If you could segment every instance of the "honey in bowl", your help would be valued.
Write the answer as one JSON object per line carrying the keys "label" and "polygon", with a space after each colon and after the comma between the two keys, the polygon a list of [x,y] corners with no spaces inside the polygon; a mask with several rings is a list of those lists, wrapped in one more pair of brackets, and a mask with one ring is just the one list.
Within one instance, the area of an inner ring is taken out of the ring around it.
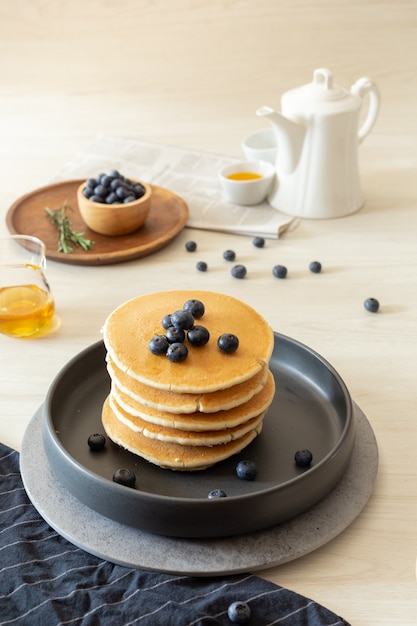
{"label": "honey in bowl", "polygon": [[242,161],[223,167],[219,172],[219,181],[225,197],[229,202],[240,205],[255,205],[259,204],[265,200],[272,186],[275,175],[275,168],[271,163],[263,161]]}
{"label": "honey in bowl", "polygon": [[262,178],[262,175],[253,172],[245,171],[241,171],[243,172],[239,172],[233,173],[228,175],[227,178],[231,180],[244,181],[254,180]]}

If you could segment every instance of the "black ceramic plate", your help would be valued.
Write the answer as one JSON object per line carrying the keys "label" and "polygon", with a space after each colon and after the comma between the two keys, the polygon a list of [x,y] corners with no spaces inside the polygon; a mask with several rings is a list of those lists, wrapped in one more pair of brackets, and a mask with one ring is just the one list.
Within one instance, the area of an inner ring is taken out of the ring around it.
{"label": "black ceramic plate", "polygon": [[[100,341],[79,354],[59,373],[48,392],[43,411],[43,439],[46,454],[54,474],[70,493],[93,510],[114,520],[151,533],[180,537],[219,537],[257,531],[283,522],[305,511],[327,495],[340,479],[348,466],[355,439],[355,420],[350,395],[338,373],[314,351],[290,338],[275,333],[275,345],[270,367],[276,381],[276,395],[265,419],[262,434],[241,453],[204,471],[194,472],[176,472],[161,469],[108,442],[104,451],[93,453],[86,442],[90,434],[103,431],[101,424],[101,408],[110,386],[105,363],[105,347]],[[252,459],[258,464],[257,480],[246,481],[236,478],[235,467],[239,459]],[[112,482],[113,472],[120,467],[130,468],[137,476],[134,490]],[[313,464],[307,469],[301,469],[294,463],[294,453],[300,448],[309,448],[313,454]],[[206,497],[212,489],[223,489],[228,497],[214,500]]]}

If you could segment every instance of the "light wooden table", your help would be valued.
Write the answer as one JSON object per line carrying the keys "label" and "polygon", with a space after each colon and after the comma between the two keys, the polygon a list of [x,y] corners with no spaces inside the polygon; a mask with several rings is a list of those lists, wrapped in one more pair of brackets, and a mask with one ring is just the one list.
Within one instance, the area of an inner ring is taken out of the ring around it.
{"label": "light wooden table", "polygon": [[[44,184],[77,152],[100,132],[239,156],[241,137],[262,126],[254,111],[264,103],[278,108],[283,91],[310,81],[314,67],[329,66],[339,84],[348,87],[363,74],[379,83],[383,103],[375,129],[360,148],[360,168],[367,206],[353,216],[335,221],[305,221],[278,241],[268,243],[261,256],[254,255],[251,239],[186,229],[165,250],[144,259],[121,265],[92,268],[49,263],[48,272],[61,322],[59,331],[40,340],[17,340],[0,336],[0,441],[19,449],[26,425],[42,401],[53,378],[70,357],[99,338],[102,321],[114,307],[135,294],[175,287],[223,290],[248,302],[260,311],[277,331],[295,338],[316,350],[337,368],[372,425],[379,444],[380,466],[374,494],[361,515],[344,533],[320,549],[299,560],[261,573],[264,577],[315,599],[358,626],[407,625],[416,624],[417,602],[415,571],[417,526],[416,399],[417,340],[417,187],[416,183],[417,107],[417,4],[411,0],[293,2],[289,0],[230,1],[156,0],[79,1],[3,0],[0,4],[0,192],[2,216],[17,197]],[[233,281],[217,262],[224,248],[234,248],[251,270],[245,281]],[[192,237],[198,242],[200,256],[213,270],[199,275],[183,244]],[[362,301],[370,295],[379,298],[382,310],[376,315],[365,312]],[[288,280],[274,280],[269,269],[278,262],[289,266]],[[322,275],[310,275],[307,265],[316,258],[323,263]],[[0,223],[0,235],[7,234],[4,218]]]}

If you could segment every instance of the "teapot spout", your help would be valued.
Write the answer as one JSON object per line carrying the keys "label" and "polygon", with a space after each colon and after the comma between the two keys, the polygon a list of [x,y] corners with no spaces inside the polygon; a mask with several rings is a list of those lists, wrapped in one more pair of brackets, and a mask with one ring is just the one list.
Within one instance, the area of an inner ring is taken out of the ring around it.
{"label": "teapot spout", "polygon": [[279,166],[280,170],[288,174],[292,172],[298,164],[302,149],[306,132],[306,128],[302,125],[294,122],[290,120],[270,107],[266,106],[262,106],[256,112],[257,115],[266,117],[274,128],[277,138]]}

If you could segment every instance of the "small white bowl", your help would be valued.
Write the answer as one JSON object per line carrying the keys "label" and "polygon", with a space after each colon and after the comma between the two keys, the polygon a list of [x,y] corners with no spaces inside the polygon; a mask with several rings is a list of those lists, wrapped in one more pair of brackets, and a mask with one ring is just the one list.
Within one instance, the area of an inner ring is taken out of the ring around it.
{"label": "small white bowl", "polygon": [[[226,198],[232,203],[244,205],[255,205],[260,203],[265,200],[272,186],[275,175],[275,168],[271,163],[264,161],[243,161],[224,167],[219,174],[219,180]],[[249,179],[234,179],[229,177],[237,175],[235,174],[244,176],[250,174],[256,175],[256,177]]]}
{"label": "small white bowl", "polygon": [[267,128],[255,132],[243,139],[242,144],[242,148],[246,158],[251,161],[256,160],[262,160],[270,162],[274,165],[276,163],[277,153],[277,141],[275,132],[273,128]]}

